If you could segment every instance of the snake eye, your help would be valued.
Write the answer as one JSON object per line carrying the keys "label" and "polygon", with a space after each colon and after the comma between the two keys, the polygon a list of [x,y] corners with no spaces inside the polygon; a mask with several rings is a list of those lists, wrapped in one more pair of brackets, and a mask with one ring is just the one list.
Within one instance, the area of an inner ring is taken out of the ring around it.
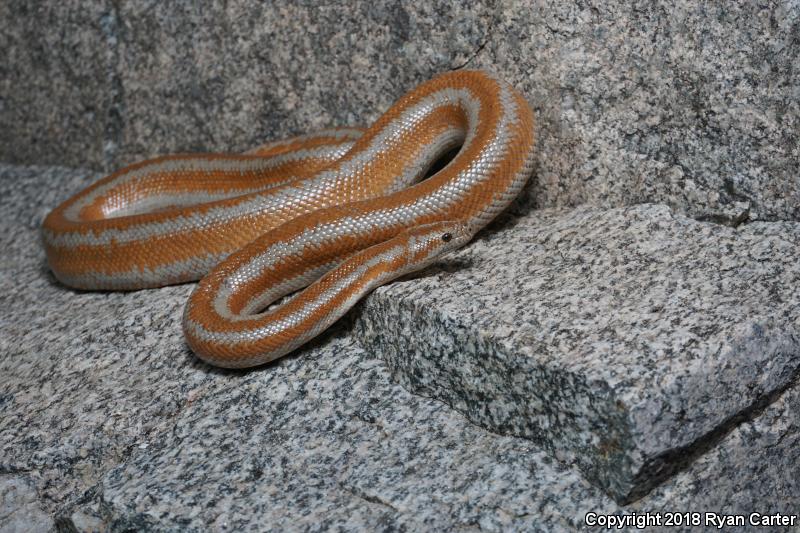
{"label": "snake eye", "polygon": [[442,241],[447,242],[449,242],[452,238],[453,237],[451,233],[447,232],[449,233],[444,233],[441,237]]}

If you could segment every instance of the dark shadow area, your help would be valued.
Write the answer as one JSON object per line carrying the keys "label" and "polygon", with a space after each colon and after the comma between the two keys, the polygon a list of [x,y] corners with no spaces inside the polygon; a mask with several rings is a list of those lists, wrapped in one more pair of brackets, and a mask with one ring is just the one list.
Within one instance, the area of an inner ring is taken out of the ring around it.
{"label": "dark shadow area", "polygon": [[461,145],[446,152],[434,162],[423,176],[421,181],[424,181],[443,169],[453,160],[461,149]]}

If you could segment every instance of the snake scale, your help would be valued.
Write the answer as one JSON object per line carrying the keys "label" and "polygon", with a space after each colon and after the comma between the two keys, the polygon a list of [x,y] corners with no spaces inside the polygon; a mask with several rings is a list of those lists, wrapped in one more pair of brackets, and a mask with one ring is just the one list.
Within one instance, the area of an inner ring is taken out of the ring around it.
{"label": "snake scale", "polygon": [[[251,367],[279,358],[322,332],[373,288],[430,264],[444,253],[464,245],[518,195],[532,171],[534,147],[532,110],[524,97],[509,84],[484,71],[456,71],[437,76],[404,95],[368,129],[334,129],[264,145],[248,153],[236,155],[198,154],[166,156],[127,166],[79,192],[51,211],[43,223],[42,236],[49,265],[56,278],[66,285],[86,290],[131,290],[199,280],[185,307],[182,325],[188,345],[204,362],[223,367]],[[457,154],[444,167],[426,177],[434,163],[457,148]],[[269,305],[294,291],[300,291],[278,305]]]}

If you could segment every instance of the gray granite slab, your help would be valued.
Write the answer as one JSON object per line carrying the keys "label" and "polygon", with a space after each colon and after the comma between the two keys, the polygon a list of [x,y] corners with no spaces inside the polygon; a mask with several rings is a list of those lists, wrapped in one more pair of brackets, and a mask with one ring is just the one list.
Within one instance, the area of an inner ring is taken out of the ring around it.
{"label": "gray granite slab", "polygon": [[113,9],[109,2],[85,2],[73,0],[32,4],[23,0],[11,0],[0,3],[0,128],[0,160],[44,164],[69,164],[86,166],[116,164],[113,146],[121,127],[122,110],[120,104],[116,50],[118,39]]}
{"label": "gray granite slab", "polygon": [[539,164],[529,198],[534,205],[544,207],[590,203],[606,207],[646,202],[664,203],[693,217],[735,225],[743,220],[800,220],[800,93],[800,42],[796,37],[800,29],[800,5],[790,0],[766,2],[640,1],[609,1],[561,2],[510,0],[500,1],[492,38],[470,66],[493,68],[507,75],[528,97],[539,114]]}
{"label": "gray granite slab", "polygon": [[51,531],[55,525],[51,516],[42,509],[39,500],[34,483],[26,475],[0,474],[0,533],[10,533],[20,531]]}
{"label": "gray granite slab", "polygon": [[362,124],[373,120],[407,89],[437,73],[466,63],[485,41],[492,19],[491,2],[438,1],[406,6],[390,0],[361,2],[206,2],[202,5],[140,1],[115,3],[106,0],[47,2],[32,10],[26,2],[12,0],[0,6],[4,29],[0,37],[0,103],[0,122],[10,127],[0,131],[0,159],[11,162],[44,163],[111,169],[120,164],[161,153],[203,150],[242,150],[272,138],[334,125]]}
{"label": "gray granite slab", "polygon": [[[64,531],[260,530],[569,531],[585,528],[585,514],[684,511],[795,513],[799,494],[796,454],[800,436],[798,387],[794,384],[719,433],[700,455],[690,454],[682,470],[636,503],[622,507],[586,479],[569,459],[532,440],[488,432],[439,401],[415,395],[394,382],[386,363],[359,347],[355,321],[364,321],[364,307],[306,350],[252,372],[217,371],[196,361],[182,342],[179,317],[191,285],[125,293],[75,292],[57,284],[46,270],[36,231],[48,208],[97,175],[67,169],[0,165],[0,258],[0,460],[0,531]],[[440,264],[440,268],[463,269],[464,257]],[[427,284],[424,277],[400,285]]]}
{"label": "gray granite slab", "polygon": [[496,435],[474,425],[442,403],[413,395],[390,380],[385,365],[356,346],[346,323],[296,355],[252,372],[219,371],[197,361],[183,342],[179,319],[191,285],[124,293],[75,292],[58,284],[46,270],[37,227],[47,204],[69,193],[55,184],[89,182],[95,174],[65,170],[0,166],[0,196],[5,203],[0,244],[6,252],[0,279],[0,303],[6,310],[0,323],[0,471],[26,477],[38,497],[13,508],[16,518],[33,503],[60,527],[87,530],[279,530],[378,529],[393,530],[490,529],[564,529],[580,523],[588,509],[618,510],[617,505],[568,466],[560,464],[528,440]]}
{"label": "gray granite slab", "polygon": [[[379,291],[337,331],[295,357],[252,374],[217,373],[197,363],[182,344],[178,318],[190,286],[123,294],[75,293],[58,285],[45,268],[36,229],[47,210],[97,176],[53,167],[0,167],[0,530],[111,529],[299,528],[553,530],[579,528],[587,510],[648,511],[792,512],[800,498],[797,458],[798,225],[800,200],[799,9],[795,2],[558,2],[308,3],[209,2],[200,6],[140,1],[30,2],[0,2],[0,160],[69,164],[108,170],[145,156],[184,150],[240,150],[267,139],[334,124],[367,124],[409,88],[441,71],[465,67],[491,68],[520,88],[536,108],[539,158],[534,181],[523,197],[520,221],[505,221],[468,249],[419,277]],[[468,417],[397,387],[392,377],[411,390],[447,401]],[[598,208],[527,213],[529,208],[581,205]],[[622,508],[582,476],[624,501],[650,493]],[[498,436],[467,422],[526,437]],[[679,214],[736,227],[694,223]],[[666,204],[618,209],[610,208],[643,202]]]}
{"label": "gray granite slab", "polygon": [[542,0],[396,2],[389,0],[357,2],[204,2],[202,6],[186,3],[105,0],[42,2],[33,7],[23,0],[7,0],[0,7],[0,159],[10,162],[91,166],[109,171],[124,163],[164,153],[191,150],[242,150],[271,138],[333,125],[368,124],[408,89],[442,71],[468,66],[492,69],[522,90],[536,110],[539,157],[535,183],[526,199],[537,207],[571,206],[587,203],[608,207],[644,202],[665,203],[690,216],[735,225],[744,220],[800,220],[800,141],[800,64],[800,9],[793,0],[763,2],[609,1],[554,2]]}
{"label": "gray granite slab", "polygon": [[635,500],[677,469],[748,412],[768,403],[798,375],[800,348],[800,223],[754,223],[735,228],[691,220],[659,204],[612,209],[580,208],[571,211],[541,210],[506,221],[420,278],[379,288],[359,312],[358,337],[366,348],[386,361],[397,380],[413,390],[446,401],[477,423],[500,432],[533,438],[564,460],[573,462],[591,479],[621,501]]}
{"label": "gray granite slab", "polygon": [[[764,408],[755,410],[744,420],[719,439],[687,469],[654,490],[646,497],[628,506],[625,510],[638,512],[658,510],[711,512],[723,512],[727,509],[742,514],[759,513],[763,515],[774,514],[796,514],[800,500],[800,463],[797,456],[800,440],[800,389],[796,381],[786,391],[778,396],[775,401]],[[777,531],[800,531],[800,516],[794,528],[773,528]],[[753,527],[729,529],[733,531],[754,531]]]}

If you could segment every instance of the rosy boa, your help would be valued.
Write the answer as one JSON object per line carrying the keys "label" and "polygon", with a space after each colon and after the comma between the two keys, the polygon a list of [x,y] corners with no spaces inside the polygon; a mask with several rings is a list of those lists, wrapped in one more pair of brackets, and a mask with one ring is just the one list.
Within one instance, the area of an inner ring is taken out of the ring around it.
{"label": "rosy boa", "polygon": [[[323,331],[373,288],[427,265],[446,252],[464,245],[516,197],[531,174],[534,148],[533,117],[529,104],[513,87],[487,72],[457,71],[438,76],[407,93],[368,129],[336,129],[265,145],[244,155],[181,155],[162,157],[125,167],[64,201],[45,218],[42,235],[50,268],[61,282],[75,288],[124,290],[154,287],[202,279],[191,295],[183,315],[183,329],[190,348],[205,362],[224,367],[250,367],[282,357]],[[460,146],[456,156],[440,170],[423,179],[435,161]],[[269,305],[285,295],[306,288],[278,305]]]}

